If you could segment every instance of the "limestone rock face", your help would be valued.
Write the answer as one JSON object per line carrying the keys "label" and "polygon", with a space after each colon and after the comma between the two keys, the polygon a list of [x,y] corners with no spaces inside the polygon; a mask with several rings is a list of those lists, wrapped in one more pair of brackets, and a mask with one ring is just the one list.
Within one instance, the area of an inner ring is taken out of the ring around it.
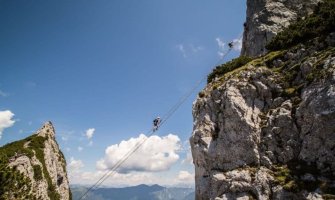
{"label": "limestone rock face", "polygon": [[247,0],[247,6],[246,21],[244,27],[244,31],[241,55],[247,55],[245,56],[255,57],[266,53],[265,45],[268,41],[285,27],[287,27],[292,21],[296,21],[298,17],[306,16],[305,15],[312,12],[313,8],[320,0]]}
{"label": "limestone rock face", "polygon": [[55,132],[54,128],[50,122],[47,122],[37,133],[37,135],[48,138],[44,143],[45,148],[43,149],[44,155],[45,164],[53,185],[55,185],[56,190],[60,195],[60,199],[69,199],[69,189],[70,191],[69,183],[66,171],[66,162],[64,157],[60,150],[58,145],[55,139]]}
{"label": "limestone rock face", "polygon": [[[251,199],[325,199],[322,197],[335,189],[335,62],[335,54],[334,47],[320,51],[322,44],[312,43],[308,45],[301,45],[285,51],[273,53],[267,56],[252,61],[242,68],[229,73],[207,85],[193,105],[194,128],[190,140],[195,168],[196,200]],[[335,41],[334,33],[326,40]]]}
{"label": "limestone rock face", "polygon": [[[14,199],[56,199],[67,200],[71,199],[70,188],[65,166],[66,166],[65,159],[55,139],[55,131],[50,121],[47,123],[33,135],[23,140],[9,144],[1,149],[5,153],[14,153],[14,155],[9,157],[7,165],[13,170],[12,173],[16,173],[17,171],[24,176],[26,180],[23,185],[26,189],[25,194],[22,195],[16,194],[16,191],[5,192],[5,198],[11,199],[11,197],[17,197]],[[16,152],[9,152],[8,149],[14,150]],[[21,184],[19,181],[17,184]]]}

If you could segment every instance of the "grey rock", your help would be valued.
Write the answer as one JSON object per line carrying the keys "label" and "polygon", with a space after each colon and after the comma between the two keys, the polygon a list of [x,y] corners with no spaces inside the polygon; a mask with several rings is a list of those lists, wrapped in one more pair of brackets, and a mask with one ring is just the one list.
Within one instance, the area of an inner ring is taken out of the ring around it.
{"label": "grey rock", "polygon": [[247,8],[242,47],[241,55],[244,55],[254,57],[262,55],[266,53],[265,45],[269,41],[278,33],[299,17],[306,15],[307,13],[311,13],[314,7],[320,0],[257,0],[259,1],[251,0],[247,0]]}
{"label": "grey rock", "polygon": [[304,196],[306,199],[307,200],[323,200],[322,195],[319,194],[314,192],[309,192],[311,193],[306,192]]}
{"label": "grey rock", "polygon": [[308,173],[304,174],[301,178],[301,180],[306,181],[310,181],[308,182],[315,181],[316,180],[314,176],[312,174]]}
{"label": "grey rock", "polygon": [[[46,169],[49,175],[57,193],[60,195],[60,199],[65,200],[70,200],[69,192],[70,194],[69,183],[68,178],[65,169],[65,162],[64,158],[61,154],[59,147],[55,139],[55,131],[53,126],[50,121],[43,125],[43,127],[36,132],[36,136],[41,136],[47,138],[44,143],[44,160],[46,167]],[[39,180],[35,180],[33,166],[38,164],[43,170],[43,166],[39,159],[37,159],[35,155],[31,158],[24,155],[19,156],[15,156],[15,159],[10,160],[8,166],[13,168],[14,167],[19,171],[25,175],[31,181],[32,185],[32,193],[39,198],[47,200],[50,199],[48,195],[48,182],[46,178],[42,172],[43,179]],[[29,148],[29,142],[24,145],[24,148]]]}
{"label": "grey rock", "polygon": [[[235,72],[224,80],[216,90],[211,89],[213,85],[209,85],[202,91],[207,95],[194,101],[193,108],[194,125],[192,136],[190,140],[195,168],[196,200],[249,198],[266,199],[319,199],[319,193],[293,192],[285,190],[283,186],[274,181],[276,179],[273,165],[287,166],[291,163],[299,163],[295,166],[295,170],[304,170],[306,165],[314,166],[321,176],[309,173],[294,176],[302,181],[312,181],[335,173],[335,71],[335,59],[333,55],[320,59],[303,52],[313,52],[308,47],[301,51],[287,51],[295,58],[286,66],[289,70],[294,65],[298,66],[299,73],[304,75],[300,77],[301,89],[297,97],[280,96],[277,89],[282,87],[282,83],[278,82],[278,74],[269,69],[261,67],[255,67],[250,64],[242,70]],[[307,83],[303,77],[310,73],[316,60],[324,75]],[[323,182],[331,185],[331,179],[324,178]]]}

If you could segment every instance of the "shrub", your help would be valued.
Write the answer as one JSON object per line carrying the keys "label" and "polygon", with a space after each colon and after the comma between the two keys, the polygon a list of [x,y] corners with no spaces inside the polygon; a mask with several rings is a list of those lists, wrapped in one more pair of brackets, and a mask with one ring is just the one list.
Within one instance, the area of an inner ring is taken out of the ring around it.
{"label": "shrub", "polygon": [[[34,199],[36,198],[28,198],[29,192],[31,188],[30,179],[22,176],[18,171],[13,168],[8,168],[7,166],[9,159],[17,153],[23,154],[31,158],[35,155],[38,160],[42,163],[42,166],[36,165],[33,166],[34,173],[34,177],[36,180],[40,180],[44,177],[47,181],[48,185],[48,195],[51,200],[59,200],[60,196],[56,189],[46,168],[43,149],[45,140],[48,138],[36,135],[33,135],[29,137],[22,140],[10,143],[0,147],[0,199],[8,199],[6,195],[12,191],[17,191],[19,196],[17,199]],[[18,187],[24,185],[28,186],[23,191],[16,187]],[[28,148],[24,148],[25,143],[29,143]]]}
{"label": "shrub", "polygon": [[267,49],[271,51],[285,49],[319,36],[325,36],[331,32],[335,31],[335,0],[326,0],[322,3],[320,3],[314,8],[314,13],[308,16],[304,19],[299,19],[297,22],[293,23],[275,36],[266,46]]}
{"label": "shrub", "polygon": [[217,66],[213,71],[213,72],[208,75],[207,82],[208,83],[212,82],[216,77],[222,76],[227,73],[242,66],[246,64],[252,60],[250,57],[245,56],[241,56],[239,57],[234,59],[224,64]]}
{"label": "shrub", "polygon": [[200,91],[198,95],[201,99],[202,98],[205,97],[205,93],[202,91]]}
{"label": "shrub", "polygon": [[33,165],[34,177],[35,180],[38,181],[42,179],[43,177],[41,167],[38,165]]}

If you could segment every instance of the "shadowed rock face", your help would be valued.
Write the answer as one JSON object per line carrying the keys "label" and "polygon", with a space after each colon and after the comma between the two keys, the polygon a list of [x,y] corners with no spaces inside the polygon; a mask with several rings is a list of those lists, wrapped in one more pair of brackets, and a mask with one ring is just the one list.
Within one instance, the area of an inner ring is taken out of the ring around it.
{"label": "shadowed rock face", "polygon": [[247,0],[247,6],[246,21],[244,27],[243,43],[242,48],[241,55],[245,55],[247,56],[254,57],[262,55],[266,52],[265,46],[267,42],[285,27],[287,27],[292,21],[296,21],[298,17],[306,16],[305,15],[312,12],[313,8],[320,0]]}
{"label": "shadowed rock face", "polygon": [[[211,83],[203,90],[203,95],[196,100],[193,105],[194,128],[190,140],[195,168],[196,194],[196,200],[220,199],[323,199],[322,195],[335,189],[335,56],[334,47],[320,51],[325,44],[312,43],[308,45],[301,45],[286,51],[275,52],[276,58],[266,57],[255,60],[240,69],[238,69]],[[333,44],[335,37],[334,32],[326,40]]]}

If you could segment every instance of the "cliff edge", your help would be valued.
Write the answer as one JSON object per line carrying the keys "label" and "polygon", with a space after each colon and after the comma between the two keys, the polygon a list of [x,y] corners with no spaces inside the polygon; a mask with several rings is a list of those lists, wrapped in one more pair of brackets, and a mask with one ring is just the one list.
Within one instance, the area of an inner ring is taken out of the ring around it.
{"label": "cliff edge", "polygon": [[313,9],[321,0],[252,0],[247,0],[247,4],[246,21],[244,25],[244,33],[243,38],[241,55],[245,56],[256,57],[262,55],[264,55],[267,51],[265,47],[266,43],[270,41],[274,36],[286,27],[287,27],[293,22],[300,18],[312,13]]}
{"label": "cliff edge", "polygon": [[47,122],[33,135],[25,139],[8,144],[0,148],[0,199],[24,199],[65,200],[71,199],[71,194],[66,169],[66,161],[55,139],[55,131],[51,122]]}
{"label": "cliff edge", "polygon": [[[334,19],[335,1],[327,0],[327,4],[319,8],[319,14],[300,22],[284,32],[272,42],[272,48],[279,48],[253,60],[243,56],[216,68],[209,77],[208,84],[204,90],[200,92],[193,106],[194,127],[190,140],[195,170],[196,200],[253,199],[335,199],[335,44]],[[315,23],[316,19],[325,23]],[[288,37],[295,36],[293,40]]]}

